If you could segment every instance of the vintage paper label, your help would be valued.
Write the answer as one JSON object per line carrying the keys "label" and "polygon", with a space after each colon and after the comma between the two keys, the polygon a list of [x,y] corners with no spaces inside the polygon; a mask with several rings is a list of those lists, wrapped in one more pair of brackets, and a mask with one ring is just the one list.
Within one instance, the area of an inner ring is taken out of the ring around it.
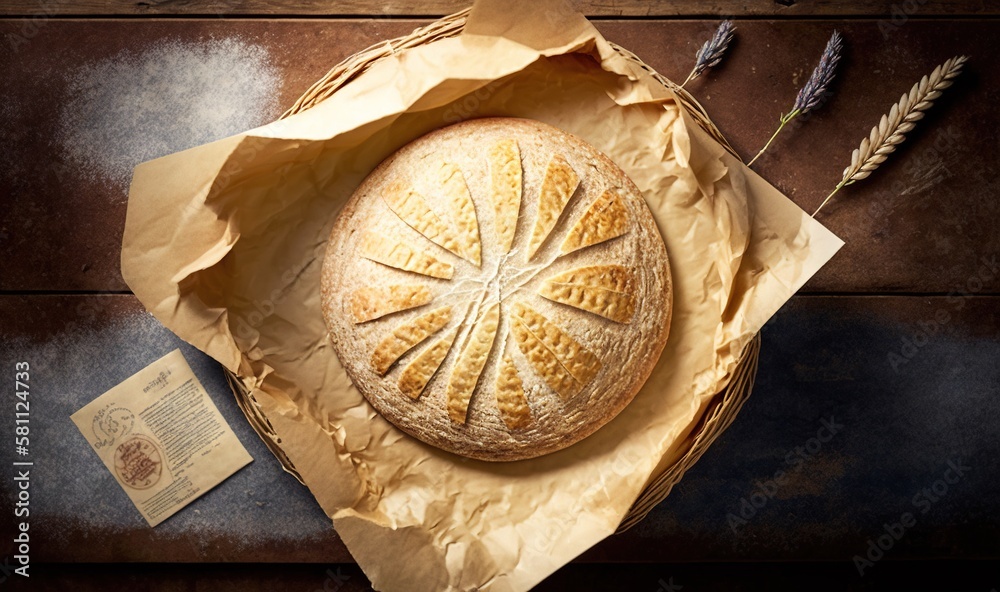
{"label": "vintage paper label", "polygon": [[150,525],[157,525],[249,463],[253,460],[220,413],[178,349],[158,360],[102,395],[70,417]]}

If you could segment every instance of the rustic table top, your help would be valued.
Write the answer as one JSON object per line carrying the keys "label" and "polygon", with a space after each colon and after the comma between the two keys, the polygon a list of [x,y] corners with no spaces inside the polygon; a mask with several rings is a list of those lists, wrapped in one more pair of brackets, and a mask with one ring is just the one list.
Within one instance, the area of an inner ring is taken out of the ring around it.
{"label": "rustic table top", "polygon": [[[763,330],[763,345],[755,391],[734,424],[644,522],[601,543],[543,583],[539,589],[873,589],[915,580],[927,587],[989,591],[1000,586],[1000,396],[1000,212],[996,178],[1000,70],[996,69],[999,4],[982,1],[944,1],[656,2],[576,2],[607,38],[633,51],[665,76],[683,80],[701,43],[724,16],[736,19],[739,37],[724,63],[688,85],[741,155],[755,154],[790,105],[834,28],[844,33],[848,47],[830,100],[800,127],[782,135],[754,169],[810,212],[836,183],[857,144],[884,111],[923,75],[952,55],[971,55],[967,69],[877,174],[843,191],[819,216],[847,245]],[[244,420],[217,364],[164,329],[136,300],[120,276],[119,259],[130,170],[138,162],[270,122],[336,62],[374,43],[401,35],[465,4],[459,0],[412,3],[351,0],[335,3],[216,0],[161,2],[62,0],[0,0],[3,76],[0,94],[0,369],[28,360],[33,369],[32,575],[46,587],[94,589],[131,584],[141,589],[362,590],[369,586],[309,492],[284,471]],[[256,461],[155,529],[148,528],[68,418],[71,412],[178,346]],[[3,501],[0,582],[13,577],[12,446],[0,446]],[[854,560],[888,532],[891,539],[882,559],[859,575]],[[915,524],[897,529],[903,513],[913,514]]]}

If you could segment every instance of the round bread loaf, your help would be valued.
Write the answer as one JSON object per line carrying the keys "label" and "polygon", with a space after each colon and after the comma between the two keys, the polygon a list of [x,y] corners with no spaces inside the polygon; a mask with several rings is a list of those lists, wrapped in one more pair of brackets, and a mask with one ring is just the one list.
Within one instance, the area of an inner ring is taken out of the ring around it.
{"label": "round bread loaf", "polygon": [[578,138],[538,121],[510,118],[486,118],[459,123],[427,134],[402,148],[378,166],[357,189],[335,221],[322,270],[322,309],[335,351],[357,388],[383,417],[413,437],[456,454],[489,461],[523,460],[559,450],[584,438],[615,417],[634,398],[655,365],[667,339],[671,310],[671,279],[665,246],[643,197],[625,173],[606,156]]}

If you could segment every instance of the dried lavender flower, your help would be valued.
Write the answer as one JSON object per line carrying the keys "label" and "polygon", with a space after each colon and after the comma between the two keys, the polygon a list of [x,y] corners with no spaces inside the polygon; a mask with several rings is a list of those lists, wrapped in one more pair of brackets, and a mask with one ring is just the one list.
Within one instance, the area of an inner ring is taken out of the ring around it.
{"label": "dried lavender flower", "polygon": [[712,37],[702,45],[696,55],[696,64],[684,82],[681,87],[699,76],[706,70],[717,65],[721,61],[724,54],[734,37],[735,26],[731,20],[723,20]]}
{"label": "dried lavender flower", "polygon": [[819,63],[814,69],[807,82],[800,90],[793,105],[792,110],[779,118],[780,125],[764,146],[748,164],[749,167],[763,154],[786,125],[796,117],[818,108],[829,93],[829,87],[833,80],[843,47],[843,38],[838,31],[834,31],[823,52]]}
{"label": "dried lavender flower", "polygon": [[819,63],[813,71],[805,86],[801,89],[793,106],[793,112],[797,111],[803,114],[819,106],[821,101],[834,78],[837,65],[840,59],[843,46],[843,39],[838,31],[834,31],[824,50]]}

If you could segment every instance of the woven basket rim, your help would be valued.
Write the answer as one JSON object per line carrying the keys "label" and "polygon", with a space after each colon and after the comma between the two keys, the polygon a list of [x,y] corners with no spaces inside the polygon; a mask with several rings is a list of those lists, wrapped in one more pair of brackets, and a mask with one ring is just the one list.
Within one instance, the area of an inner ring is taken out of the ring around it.
{"label": "woven basket rim", "polygon": [[[751,392],[756,374],[761,340],[758,333],[744,348],[726,388],[713,397],[687,439],[690,444],[683,454],[647,485],[635,501],[616,531],[621,532],[637,524],[659,503],[664,500],[686,471],[697,462],[708,447],[732,422]],[[283,119],[311,108],[329,97],[380,60],[414,47],[461,34],[471,8],[467,8],[418,28],[406,35],[375,44],[343,60],[328,71],[326,75],[311,86],[279,119]],[[230,387],[249,422],[285,470],[305,485],[304,480],[280,446],[280,439],[270,422],[261,410],[244,378],[224,368]],[[679,103],[698,124],[736,158],[742,160],[722,133],[711,120],[703,107],[690,93],[655,70],[630,51],[609,41],[609,46],[648,73],[658,82],[675,94]]]}
{"label": "woven basket rim", "polygon": [[[383,58],[395,55],[410,48],[431,43],[438,40],[456,36],[461,33],[471,11],[471,7],[449,15],[418,28],[406,35],[375,44],[348,57],[333,67],[326,75],[311,86],[279,119],[286,118],[310,108],[321,102]],[[703,129],[712,136],[731,154],[742,161],[741,157],[711,120],[703,106],[685,89],[659,73],[632,52],[608,40],[609,45],[621,55],[652,76],[656,81],[675,94],[679,102]]]}

